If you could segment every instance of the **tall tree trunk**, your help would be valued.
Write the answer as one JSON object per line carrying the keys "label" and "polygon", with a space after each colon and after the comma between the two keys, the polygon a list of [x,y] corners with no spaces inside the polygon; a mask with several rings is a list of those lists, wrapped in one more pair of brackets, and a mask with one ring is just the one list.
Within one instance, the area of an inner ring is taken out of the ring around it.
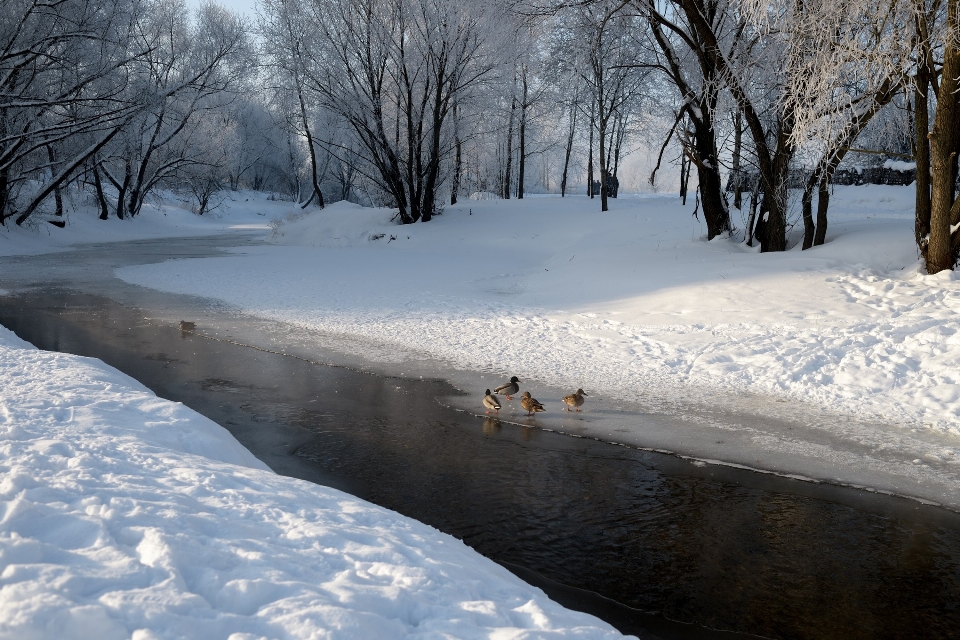
{"label": "tall tree trunk", "polygon": [[590,129],[589,138],[588,163],[588,196],[592,199],[596,195],[594,192],[594,173],[593,154],[594,142],[595,118],[596,100],[595,98],[591,105]]}
{"label": "tall tree trunk", "polygon": [[750,212],[746,233],[747,233],[746,244],[751,247],[753,246],[754,234],[755,226],[757,217],[757,213],[760,197],[760,181],[758,178],[751,189]]}
{"label": "tall tree trunk", "polygon": [[734,193],[734,205],[739,211],[742,207],[742,190],[741,167],[742,138],[743,132],[742,113],[738,107],[735,111],[734,124],[734,148],[732,154],[732,167],[731,180]]}
{"label": "tall tree trunk", "polygon": [[9,169],[6,167],[0,169],[0,225],[5,226],[5,221],[7,217],[12,217],[13,213],[8,215],[6,212],[9,200]]}
{"label": "tall tree trunk", "polygon": [[928,237],[930,230],[931,206],[930,146],[929,133],[929,113],[928,98],[929,80],[928,71],[924,63],[920,63],[914,81],[914,124],[916,176],[915,181],[915,240],[922,253],[926,253]]}
{"label": "tall tree trunk", "polygon": [[816,169],[808,179],[805,185],[802,197],[802,216],[804,227],[804,234],[802,250],[807,250],[813,246],[815,234],[815,224],[812,212],[812,205],[813,191],[819,180]]}
{"label": "tall tree trunk", "polygon": [[727,202],[724,197],[715,133],[710,110],[701,105],[701,117],[694,121],[694,140],[696,152],[699,186],[704,217],[708,231],[708,239],[712,239],[730,230],[731,226]]}
{"label": "tall tree trunk", "polygon": [[460,185],[462,173],[462,142],[457,134],[455,142],[455,149],[454,168],[452,180],[451,195],[451,205],[456,205],[458,200],[458,193]]}
{"label": "tall tree trunk", "polygon": [[508,200],[511,196],[512,166],[513,149],[512,144],[514,121],[514,116],[516,108],[516,98],[514,95],[512,102],[508,125],[506,153],[506,164],[503,191],[503,198]]}
{"label": "tall tree trunk", "polygon": [[960,50],[958,40],[960,36],[960,21],[958,17],[958,0],[949,0],[947,7],[947,35],[943,55],[943,65],[934,122],[930,137],[930,150],[932,175],[930,231],[926,262],[928,273],[934,274],[947,269],[952,269],[954,264],[953,245],[951,238],[951,223],[956,212],[952,211],[954,203],[958,140],[958,97],[960,69]]}
{"label": "tall tree trunk", "polygon": [[[60,185],[57,185],[54,190],[55,200],[55,216],[62,217],[64,212],[63,205],[62,189]],[[56,156],[52,146],[50,145],[46,145],[47,154],[50,165],[51,177],[57,172],[54,170],[56,163]]]}
{"label": "tall tree trunk", "polygon": [[132,178],[132,168],[130,165],[129,161],[125,161],[123,182],[119,185],[115,185],[118,191],[116,209],[116,214],[117,218],[122,220],[125,218],[126,206],[126,202],[125,198]]}
{"label": "tall tree trunk", "polygon": [[571,104],[569,118],[569,125],[567,141],[565,152],[563,169],[561,181],[561,197],[565,197],[565,193],[567,185],[569,164],[570,162],[576,127],[577,102],[575,99]]}
{"label": "tall tree trunk", "polygon": [[601,183],[600,187],[601,205],[601,211],[604,212],[608,211],[608,158],[606,154],[605,141],[607,122],[601,120],[598,135],[599,133],[598,147],[599,151],[600,173]]}
{"label": "tall tree trunk", "polygon": [[763,232],[757,234],[761,244],[761,252],[782,251],[786,250],[786,223],[789,170],[793,155],[793,148],[790,142],[793,124],[792,114],[786,113],[778,124],[777,131],[777,143],[768,172],[770,184],[764,184],[764,201],[766,213],[762,228]]}
{"label": "tall tree trunk", "polygon": [[528,103],[528,86],[526,70],[521,75],[522,91],[522,99],[520,107],[521,111],[520,115],[519,134],[518,163],[518,182],[517,195],[518,199],[523,199],[524,195],[525,179],[525,162],[526,156],[525,137]]}
{"label": "tall tree trunk", "polygon": [[828,224],[827,215],[830,195],[829,190],[829,181],[833,174],[833,170],[821,177],[819,185],[818,198],[818,204],[816,228],[816,232],[814,240],[814,246],[819,246],[824,244]]}
{"label": "tall tree trunk", "polygon": [[321,209],[325,207],[322,191],[320,189],[316,153],[309,124],[309,120],[301,87],[297,81],[297,91],[301,112],[301,116],[310,157],[312,186],[313,190],[310,197],[300,206],[305,209],[315,198]]}
{"label": "tall tree trunk", "polygon": [[109,209],[106,197],[105,196],[98,166],[94,164],[92,172],[93,172],[95,190],[100,210],[99,220],[108,220],[109,216]]}
{"label": "tall tree trunk", "polygon": [[687,185],[689,177],[689,167],[685,150],[681,154],[680,186],[680,194],[682,205],[686,206],[687,190]]}

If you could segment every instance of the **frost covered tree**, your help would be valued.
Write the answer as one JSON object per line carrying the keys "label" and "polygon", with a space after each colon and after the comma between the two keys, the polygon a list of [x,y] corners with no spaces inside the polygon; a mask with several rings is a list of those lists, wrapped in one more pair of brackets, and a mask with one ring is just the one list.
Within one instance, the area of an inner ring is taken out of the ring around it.
{"label": "frost covered tree", "polygon": [[85,162],[111,141],[141,108],[144,98],[129,88],[125,72],[126,66],[143,58],[148,52],[131,39],[131,28],[141,14],[139,4],[128,0],[6,0],[0,13],[0,225],[10,218],[22,225],[52,193],[59,199],[61,187],[77,177]]}
{"label": "frost covered tree", "polygon": [[[454,147],[451,131],[453,106],[468,101],[473,90],[491,76],[501,59],[493,42],[495,10],[460,0],[305,0],[299,3],[267,2],[268,23],[275,26],[281,17],[300,27],[297,38],[302,44],[302,81],[307,98],[340,117],[349,126],[365,163],[355,169],[391,197],[401,222],[429,221],[439,208],[436,194],[444,176],[441,172]],[[330,152],[349,162],[342,145],[331,144]],[[281,28],[270,31],[283,38]]]}
{"label": "frost covered tree", "polygon": [[[638,8],[648,21],[650,47],[656,58],[648,64],[650,68],[660,70],[680,95],[673,126],[667,133],[657,163],[658,167],[672,135],[678,131],[684,155],[697,170],[701,204],[710,239],[730,230],[729,208],[722,190],[722,180],[717,137],[717,107],[724,85],[713,56],[703,49],[697,30],[683,11],[678,11],[671,3],[646,0],[637,3]],[[698,11],[703,11],[705,20],[716,37],[731,53],[742,46],[743,31],[725,3],[707,1]]]}
{"label": "frost covered tree", "polygon": [[150,191],[166,181],[174,181],[181,171],[207,162],[206,150],[193,135],[202,125],[204,117],[214,117],[229,99],[228,91],[243,74],[245,66],[246,36],[242,22],[236,15],[215,4],[203,4],[192,21],[183,0],[158,0],[136,25],[136,42],[147,54],[128,66],[129,89],[136,92],[136,100],[144,106],[118,136],[98,154],[93,171],[104,176],[116,192],[114,209],[118,218],[137,215]]}
{"label": "frost covered tree", "polygon": [[[620,122],[626,122],[625,115],[640,94],[647,75],[644,65],[638,63],[642,56],[636,37],[638,18],[635,13],[626,11],[627,4],[620,1],[598,1],[565,9],[572,14],[561,24],[566,33],[560,38],[571,55],[568,66],[577,72],[590,97],[589,119],[592,133],[596,131],[599,162],[601,210],[608,211],[609,188],[613,159],[611,152],[616,142],[616,128]],[[590,162],[593,156],[591,143]]]}

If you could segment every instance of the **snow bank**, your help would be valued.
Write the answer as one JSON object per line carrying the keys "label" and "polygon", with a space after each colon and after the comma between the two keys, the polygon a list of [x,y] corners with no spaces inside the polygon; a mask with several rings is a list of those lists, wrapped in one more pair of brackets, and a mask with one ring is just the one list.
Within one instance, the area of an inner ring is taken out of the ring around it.
{"label": "snow bank", "polygon": [[340,492],[273,474],[222,428],[180,404],[162,400],[136,382],[95,360],[40,351],[0,328],[0,582],[0,637],[74,639],[251,638],[546,637],[606,638],[620,635],[593,617],[563,609],[536,590],[451,537],[415,521]]}
{"label": "snow bank", "polygon": [[77,196],[78,203],[68,207],[64,219],[66,226],[63,230],[46,223],[51,216],[35,215],[23,228],[10,223],[0,228],[0,256],[31,255],[64,250],[80,244],[125,241],[155,238],[190,237],[240,231],[267,233],[270,229],[270,221],[298,209],[294,203],[271,200],[263,193],[241,191],[229,193],[221,207],[200,217],[183,207],[184,203],[170,194],[159,200],[155,199],[145,204],[139,215],[131,219],[120,220],[114,217],[104,221],[98,218],[98,210],[90,204],[82,204],[87,196]]}
{"label": "snow bank", "polygon": [[[479,202],[451,208],[429,225],[390,226],[386,210],[331,207],[281,227],[271,240],[286,247],[245,249],[248,255],[124,268],[118,274],[127,281],[166,290],[219,298],[256,315],[333,333],[350,334],[448,362],[458,368],[508,373],[571,389],[581,386],[628,400],[690,396],[691,389],[738,390],[789,396],[833,410],[960,433],[960,321],[960,288],[950,275],[931,277],[919,274],[912,238],[912,188],[875,185],[837,188],[832,202],[829,244],[811,250],[762,255],[730,241],[703,243],[700,224],[670,197],[614,201],[606,215],[595,211],[596,203],[580,198]],[[183,277],[201,271],[204,279]]]}

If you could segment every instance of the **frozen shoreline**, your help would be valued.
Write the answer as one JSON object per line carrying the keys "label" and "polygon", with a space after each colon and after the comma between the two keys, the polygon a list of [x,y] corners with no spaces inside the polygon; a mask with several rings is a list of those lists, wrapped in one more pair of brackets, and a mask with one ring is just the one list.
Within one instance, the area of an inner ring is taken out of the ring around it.
{"label": "frozen shoreline", "polygon": [[448,374],[462,390],[481,389],[515,373],[535,395],[559,413],[558,397],[579,386],[596,394],[577,424],[552,411],[537,418],[547,428],[794,475],[893,492],[958,508],[960,479],[960,326],[953,308],[960,308],[960,288],[951,274],[919,275],[912,241],[909,187],[837,187],[827,245],[809,251],[759,255],[742,245],[721,238],[708,244],[699,239],[699,222],[669,197],[622,199],[603,215],[585,198],[471,202],[451,208],[433,223],[403,227],[388,224],[388,212],[338,204],[281,224],[268,246],[239,248],[233,256],[122,268],[117,276],[133,284],[216,299],[247,315],[287,324],[329,343],[341,342],[348,355],[394,367],[416,362],[423,375]]}

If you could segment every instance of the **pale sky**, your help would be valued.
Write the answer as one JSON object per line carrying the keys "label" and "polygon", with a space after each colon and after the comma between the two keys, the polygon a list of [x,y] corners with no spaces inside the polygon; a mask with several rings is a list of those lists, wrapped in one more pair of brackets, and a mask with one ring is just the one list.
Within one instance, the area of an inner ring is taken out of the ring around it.
{"label": "pale sky", "polygon": [[[234,11],[242,13],[251,19],[256,17],[255,4],[257,0],[215,0],[220,4]],[[200,4],[200,0],[187,0],[189,5],[195,7]]]}

